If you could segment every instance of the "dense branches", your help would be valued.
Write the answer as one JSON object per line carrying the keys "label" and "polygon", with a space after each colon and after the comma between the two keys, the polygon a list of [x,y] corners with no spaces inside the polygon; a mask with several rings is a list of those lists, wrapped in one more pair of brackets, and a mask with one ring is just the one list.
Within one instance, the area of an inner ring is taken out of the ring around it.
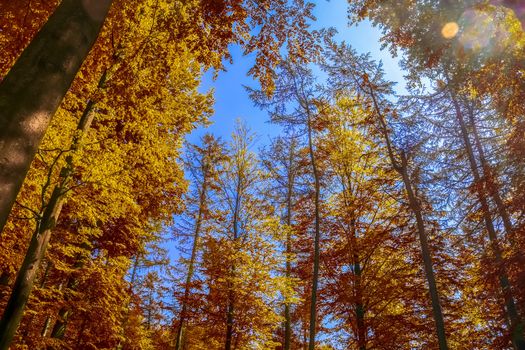
{"label": "dense branches", "polygon": [[[524,349],[525,272],[524,49],[523,17],[525,10],[516,1],[399,1],[351,0],[349,16],[354,23],[367,19],[381,28],[383,45],[393,54],[402,54],[401,66],[406,74],[406,94],[401,96],[397,84],[386,79],[383,66],[346,43],[335,43],[332,29],[310,30],[315,5],[301,0],[180,0],[100,1],[46,1],[32,0],[0,3],[0,104],[4,106],[0,121],[0,212],[1,239],[0,244],[0,348],[22,349],[238,349],[360,349]],[[266,144],[243,121],[237,121],[232,136],[206,134],[194,144],[185,142],[186,135],[208,123],[213,111],[213,91],[200,91],[201,77],[209,68],[219,75],[231,59],[232,44],[254,60],[247,73],[259,83],[244,96],[268,114],[272,131],[281,131]]]}

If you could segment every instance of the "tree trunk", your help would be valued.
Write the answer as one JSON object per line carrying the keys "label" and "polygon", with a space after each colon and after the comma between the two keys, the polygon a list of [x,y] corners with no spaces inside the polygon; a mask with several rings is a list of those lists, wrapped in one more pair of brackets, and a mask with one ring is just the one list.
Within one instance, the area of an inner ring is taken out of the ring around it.
{"label": "tree trunk", "polygon": [[355,313],[357,326],[357,330],[358,350],[366,350],[366,345],[367,341],[366,337],[367,333],[367,328],[365,320],[365,307],[363,301],[363,295],[361,279],[362,272],[357,245],[357,231],[355,218],[351,218],[351,236],[352,250],[353,252],[352,257],[354,269],[355,283],[355,294],[356,298],[355,309]]}
{"label": "tree trunk", "polygon": [[408,160],[405,153],[401,151],[401,165],[396,159],[393,147],[391,143],[388,128],[385,119],[380,109],[374,93],[369,85],[370,93],[380,126],[387,148],[387,152],[391,163],[393,167],[401,176],[409,202],[409,206],[416,219],[416,226],[418,233],[420,243],[425,275],[427,280],[432,307],[432,311],[435,324],[438,341],[439,350],[448,350],[448,347],[443,314],[433,267],[432,256],[429,244],[421,206],[408,172]]}
{"label": "tree trunk", "polygon": [[511,244],[515,244],[515,235],[512,223],[506,207],[500,194],[499,188],[499,184],[492,169],[485,156],[484,148],[479,135],[475,119],[471,110],[468,115],[471,128],[479,158],[483,173],[484,182],[486,187],[496,206],[499,215],[502,219],[506,234]]}
{"label": "tree trunk", "polygon": [[467,154],[479,203],[480,203],[484,221],[488,235],[492,252],[494,255],[499,281],[505,303],[506,313],[511,329],[511,336],[514,349],[525,350],[525,339],[523,335],[523,324],[518,313],[511,287],[509,278],[504,263],[503,254],[499,242],[490,211],[490,207],[487,199],[487,195],[481,185],[481,178],[476,161],[466,125],[459,103],[451,91],[450,95],[455,109],[457,119],[460,126],[461,133]]}
{"label": "tree trunk", "polygon": [[[286,272],[286,277],[288,280],[291,276],[291,263],[290,259],[291,251],[291,235],[290,231],[291,223],[291,189],[290,183],[288,187],[287,200],[287,207],[286,222],[287,226],[286,243]],[[291,334],[292,336],[291,324],[290,303],[285,300],[284,311],[285,317],[284,342],[284,346],[283,350],[290,350],[291,342]]]}
{"label": "tree trunk", "polygon": [[421,248],[421,252],[431,300],[439,347],[440,350],[447,350],[448,348],[446,337],[445,326],[444,319],[440,303],[439,294],[434,272],[430,248],[423,218],[421,205],[417,197],[408,173],[406,156],[402,151],[401,155],[402,163],[399,169],[402,176],[405,188],[409,201],[409,205],[416,218],[416,224]]}
{"label": "tree trunk", "polygon": [[310,311],[309,343],[308,348],[310,350],[314,350],[315,346],[316,328],[316,319],[317,315],[316,311],[319,268],[320,242],[320,183],[316,160],[313,145],[311,120],[310,113],[308,113],[308,119],[307,124],[308,132],[308,136],[309,154],[312,165],[312,170],[314,178],[314,193],[315,215],[314,249],[314,251],[312,285]]}
{"label": "tree trunk", "polygon": [[[291,144],[290,155],[288,161],[288,181],[287,186],[286,209],[286,223],[287,227],[286,242],[286,276],[288,280],[291,276],[291,263],[290,258],[292,251],[291,233],[292,211],[292,200],[294,184],[294,169],[293,171],[294,163],[294,143]],[[290,350],[292,333],[291,325],[290,304],[286,301],[284,312],[285,316],[284,345],[283,350]]]}
{"label": "tree trunk", "polygon": [[201,227],[206,206],[207,180],[207,175],[205,172],[199,200],[199,207],[194,233],[192,250],[188,268],[188,272],[185,285],[184,298],[182,302],[181,310],[179,320],[179,325],[177,330],[175,350],[181,350],[183,343],[184,324],[186,319],[187,307],[187,300],[190,294],[190,285],[193,278],[195,261],[198,250]]}
{"label": "tree trunk", "polygon": [[0,234],[4,227],[9,214],[41,140],[52,117],[70,86],[82,63],[96,39],[111,4],[111,0],[62,0],[60,5],[24,51],[0,84]]}
{"label": "tree trunk", "polygon": [[[61,170],[59,183],[54,189],[41,218],[35,230],[31,240],[23,262],[16,279],[8,302],[1,320],[0,321],[0,350],[7,349],[19,325],[26,304],[32,289],[36,275],[40,267],[41,262],[45,255],[48,243],[52,232],[58,220],[64,201],[73,170],[72,157],[70,154],[66,159],[66,164]],[[89,128],[93,119],[92,104],[93,103],[89,102],[80,120],[77,130],[82,132],[75,138],[72,145],[72,153],[78,148],[81,137]]]}
{"label": "tree trunk", "polygon": [[[231,350],[232,346],[233,331],[234,321],[234,308],[235,300],[234,287],[232,281],[228,281],[228,302],[226,316],[227,327],[226,331],[225,350]],[[234,242],[237,242],[239,235],[239,212],[240,210],[243,185],[242,180],[242,175],[238,172],[237,177],[236,195],[233,216],[232,229],[233,227],[233,236]],[[232,262],[231,271],[231,278],[233,279],[235,275],[235,262]]]}

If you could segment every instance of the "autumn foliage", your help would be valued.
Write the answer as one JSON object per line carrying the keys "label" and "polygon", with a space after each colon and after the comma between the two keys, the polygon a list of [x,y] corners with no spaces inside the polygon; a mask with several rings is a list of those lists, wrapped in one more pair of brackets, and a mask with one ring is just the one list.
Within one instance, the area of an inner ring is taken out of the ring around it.
{"label": "autumn foliage", "polygon": [[[5,310],[0,329],[0,349],[283,349],[525,349],[525,178],[524,107],[525,39],[522,4],[510,1],[348,1],[350,22],[370,21],[382,30],[382,43],[394,54],[400,54],[408,88],[403,95],[386,78],[381,64],[334,39],[332,29],[312,30],[314,4],[299,0],[146,0],[134,1],[114,0],[99,35],[52,119],[0,237],[0,310]],[[268,113],[270,125],[282,132],[261,146],[256,133],[238,119],[229,138],[208,134],[192,145],[185,136],[213,121],[214,92],[200,89],[204,73],[209,70],[221,75],[234,44],[255,58],[248,73],[255,81],[246,91],[255,106]],[[0,1],[0,82],[62,1]]]}

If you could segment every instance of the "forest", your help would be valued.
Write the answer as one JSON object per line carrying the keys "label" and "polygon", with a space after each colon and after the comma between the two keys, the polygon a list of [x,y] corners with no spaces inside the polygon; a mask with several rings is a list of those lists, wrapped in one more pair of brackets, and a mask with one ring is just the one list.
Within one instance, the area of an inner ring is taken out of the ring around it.
{"label": "forest", "polygon": [[[516,0],[345,0],[345,29],[316,23],[317,7],[330,11],[336,0],[17,0],[0,0],[0,349],[229,350],[404,350],[525,350],[525,1]],[[266,117],[266,130],[254,130],[248,121],[228,114],[234,132],[226,136],[206,130],[215,120],[215,88],[203,88],[208,75],[216,82],[235,61],[233,49],[254,60],[245,73],[253,83],[244,87],[244,98]],[[337,33],[365,23],[379,31],[382,50],[399,61],[404,81],[388,80],[389,68],[371,54],[357,51],[350,37],[342,42]]]}

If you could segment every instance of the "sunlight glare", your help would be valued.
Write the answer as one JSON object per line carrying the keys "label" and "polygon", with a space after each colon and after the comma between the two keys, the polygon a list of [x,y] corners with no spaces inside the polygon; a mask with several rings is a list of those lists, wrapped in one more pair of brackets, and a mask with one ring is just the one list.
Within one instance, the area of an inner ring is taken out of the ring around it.
{"label": "sunlight glare", "polygon": [[455,22],[447,22],[443,27],[441,32],[443,37],[447,39],[451,39],[455,37],[457,34],[459,30],[459,27],[457,23]]}
{"label": "sunlight glare", "polygon": [[480,10],[466,10],[462,16],[461,20],[466,28],[463,32],[459,40],[466,49],[477,51],[487,47],[490,43],[490,41],[496,39],[497,29],[492,16],[485,12]]}

